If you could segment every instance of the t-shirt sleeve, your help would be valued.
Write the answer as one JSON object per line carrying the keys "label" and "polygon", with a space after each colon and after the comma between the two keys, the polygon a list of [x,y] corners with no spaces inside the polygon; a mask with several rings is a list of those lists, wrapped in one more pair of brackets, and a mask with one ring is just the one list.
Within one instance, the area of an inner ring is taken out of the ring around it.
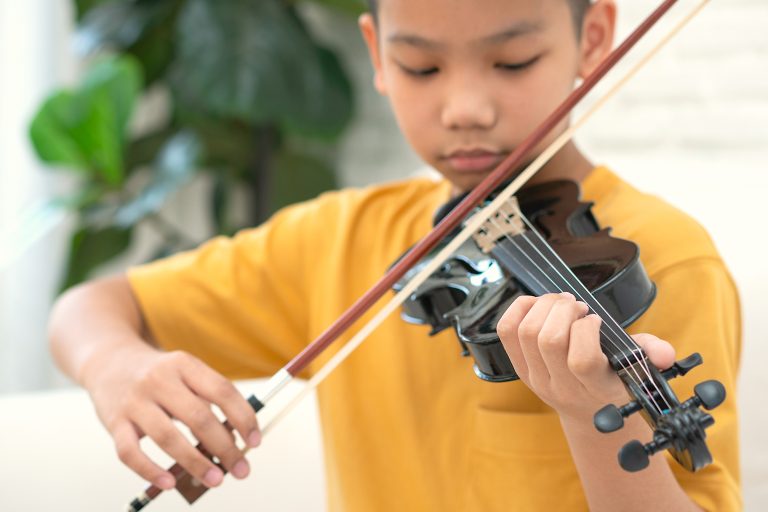
{"label": "t-shirt sleeve", "polygon": [[306,295],[303,288],[305,258],[308,252],[303,228],[307,207],[302,205],[285,209],[260,227],[243,231],[232,238],[218,237],[191,251],[130,269],[128,278],[153,337],[160,347],[166,350],[184,350],[201,359],[216,370],[230,378],[249,378],[273,374],[306,346]]}
{"label": "t-shirt sleeve", "polygon": [[725,386],[727,394],[725,402],[711,412],[716,423],[706,430],[706,442],[713,457],[713,463],[696,473],[690,473],[673,461],[671,466],[678,480],[690,497],[706,510],[722,512],[742,510],[740,486],[738,426],[736,386],[741,346],[741,322],[738,293],[730,276],[719,257],[702,257],[677,263],[651,276],[657,287],[657,297],[647,312],[628,330],[632,333],[649,332],[675,345],[678,360],[698,351],[703,357],[703,364],[684,376],[673,379],[670,383],[681,402],[693,396],[693,386],[708,379],[716,379]]}

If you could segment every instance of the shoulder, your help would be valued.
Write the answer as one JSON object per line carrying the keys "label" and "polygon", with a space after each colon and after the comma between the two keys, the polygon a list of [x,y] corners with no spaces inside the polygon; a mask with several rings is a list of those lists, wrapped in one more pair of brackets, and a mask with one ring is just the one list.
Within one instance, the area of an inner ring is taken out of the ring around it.
{"label": "shoulder", "polygon": [[324,193],[312,200],[290,206],[277,213],[268,223],[272,228],[288,227],[295,235],[300,233],[309,238],[320,236],[329,243],[342,237],[369,238],[375,232],[380,237],[386,235],[398,238],[402,231],[414,231],[422,234],[430,229],[432,216],[438,207],[449,199],[450,187],[447,182],[426,177],[419,177],[399,181],[358,188],[349,188]]}
{"label": "shoulder", "polygon": [[273,253],[285,252],[302,254],[308,264],[316,265],[328,260],[339,262],[365,254],[371,258],[373,253],[392,260],[430,230],[432,217],[438,207],[448,199],[450,188],[446,181],[419,177],[389,183],[327,192],[311,200],[289,206],[277,212],[263,225],[239,233],[234,239],[249,253],[274,249]]}
{"label": "shoulder", "polygon": [[706,263],[722,266],[722,260],[712,239],[704,227],[692,217],[663,199],[654,195],[643,192],[606,170],[601,170],[597,177],[601,182],[602,188],[595,192],[594,182],[588,192],[593,195],[585,199],[596,201],[593,210],[602,227],[611,227],[613,236],[630,240],[639,245],[641,258],[649,274],[653,275],[674,267]]}

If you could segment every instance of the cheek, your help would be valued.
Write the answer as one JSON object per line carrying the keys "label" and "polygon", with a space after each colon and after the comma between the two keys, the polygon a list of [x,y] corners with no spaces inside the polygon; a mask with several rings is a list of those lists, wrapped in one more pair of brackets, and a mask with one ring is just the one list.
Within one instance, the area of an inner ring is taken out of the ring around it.
{"label": "cheek", "polygon": [[439,118],[436,114],[439,110],[436,100],[436,94],[425,93],[429,89],[421,85],[409,83],[408,79],[391,79],[387,82],[388,92],[388,98],[401,131],[417,152],[424,158],[431,149],[431,135],[439,125]]}
{"label": "cheek", "polygon": [[[503,108],[508,133],[514,133],[518,143],[527,136],[549,116],[567,97],[573,89],[573,78],[561,72],[554,73],[551,66],[530,75],[514,84],[505,83],[496,90]],[[562,128],[555,131],[561,133]]]}

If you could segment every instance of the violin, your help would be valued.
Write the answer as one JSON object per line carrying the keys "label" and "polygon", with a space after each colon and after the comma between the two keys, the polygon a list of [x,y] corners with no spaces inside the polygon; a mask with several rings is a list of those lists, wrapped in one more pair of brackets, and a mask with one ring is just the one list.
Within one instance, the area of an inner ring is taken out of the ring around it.
{"label": "violin", "polygon": [[[514,274],[521,286],[531,288],[526,279],[541,280],[542,288],[574,290],[576,298],[583,301],[595,312],[606,310],[557,256],[510,199],[555,153],[567,143],[581,125],[695,15],[709,0],[701,0],[687,16],[590,110],[568,128],[523,171],[518,171],[547,136],[567,118],[573,109],[667,12],[676,4],[678,0],[664,0],[526,139],[525,138],[487,178],[469,193],[416,245],[329,327],[269,380],[262,397],[251,396],[247,399],[255,412],[260,411],[303,370],[382,298],[416,265],[420,263],[439,243],[442,247],[400,291],[377,311],[370,320],[309,379],[303,390],[278,413],[273,421],[264,425],[261,432],[265,434],[325,378],[382,322],[402,304],[450,257],[472,236],[486,254],[490,253],[507,272],[514,272],[516,265],[530,265],[522,257],[552,268],[565,280],[546,281],[552,274],[546,271]],[[609,355],[611,364],[625,383],[633,400],[621,408],[607,406],[595,415],[597,428],[606,432],[621,428],[624,417],[640,411],[654,430],[654,441],[644,446],[636,440],[625,446],[620,460],[627,470],[638,470],[648,464],[648,455],[667,448],[684,467],[694,471],[709,463],[711,458],[704,442],[704,429],[713,423],[712,417],[698,409],[702,405],[709,410],[725,397],[721,386],[705,383],[696,386],[696,396],[680,404],[665,380],[685,373],[701,361],[694,356],[679,362],[663,372],[653,367],[639,348],[607,312],[603,324],[612,326],[609,332],[601,330],[601,339],[619,348]],[[176,479],[176,490],[191,504],[209,489],[196,481],[177,463],[169,469]],[[158,486],[150,485],[129,503],[127,510],[133,512],[141,510],[163,492]],[[489,203],[486,198],[514,175],[512,182]],[[199,443],[197,448],[226,473],[223,466]],[[528,245],[543,252],[541,256],[524,247]],[[503,251],[515,256],[508,260],[498,254]],[[489,357],[489,361],[500,362],[502,357]],[[461,223],[465,226],[459,233],[454,232]],[[476,208],[482,201],[485,205],[479,212]],[[226,421],[224,427],[234,430]],[[492,370],[485,375],[496,375]]]}
{"label": "violin", "polygon": [[[601,317],[600,341],[603,351],[633,400],[621,408],[609,404],[595,414],[594,423],[599,432],[607,433],[620,429],[629,414],[640,412],[655,432],[651,443],[629,442],[619,451],[619,463],[626,471],[638,471],[648,466],[650,455],[666,448],[685,469],[697,471],[713,460],[705,444],[705,429],[715,423],[712,416],[698,408],[713,409],[725,400],[725,389],[719,381],[709,380],[696,385],[694,397],[681,404],[666,382],[703,363],[701,356],[695,353],[662,372],[652,365],[642,350],[624,330],[650,306],[657,290],[640,262],[638,246],[630,241],[611,237],[609,228],[600,228],[591,210],[592,204],[579,201],[578,184],[568,181],[555,181],[522,189],[434,272],[403,304],[402,318],[410,323],[431,325],[432,336],[450,327],[454,329],[464,355],[474,358],[474,371],[479,378],[492,382],[512,381],[518,377],[496,332],[496,325],[512,302],[521,295],[539,295],[567,291],[589,306],[590,312]],[[410,271],[393,287],[397,292],[443,248],[445,241]],[[437,222],[462,198],[457,198],[441,208],[436,215]]]}

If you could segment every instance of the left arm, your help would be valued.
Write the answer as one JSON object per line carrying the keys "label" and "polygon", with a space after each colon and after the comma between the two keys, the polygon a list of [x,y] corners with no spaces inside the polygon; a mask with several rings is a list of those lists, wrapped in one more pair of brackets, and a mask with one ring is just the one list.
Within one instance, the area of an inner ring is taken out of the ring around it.
{"label": "left arm", "polygon": [[[610,366],[600,347],[599,330],[601,320],[595,315],[587,315],[587,306],[567,293],[533,297],[520,297],[512,304],[497,326],[499,336],[521,380],[559,415],[591,511],[641,511],[656,510],[701,511],[680,486],[664,457],[652,457],[649,467],[638,473],[627,473],[617,463],[617,452],[628,440],[648,438],[649,429],[639,415],[630,416],[621,430],[610,434],[602,434],[593,427],[593,413],[609,402],[620,405],[627,401],[627,394],[622,383]],[[668,343],[648,335],[639,335],[634,338],[643,348],[653,364],[666,369],[674,362],[674,350]]]}

